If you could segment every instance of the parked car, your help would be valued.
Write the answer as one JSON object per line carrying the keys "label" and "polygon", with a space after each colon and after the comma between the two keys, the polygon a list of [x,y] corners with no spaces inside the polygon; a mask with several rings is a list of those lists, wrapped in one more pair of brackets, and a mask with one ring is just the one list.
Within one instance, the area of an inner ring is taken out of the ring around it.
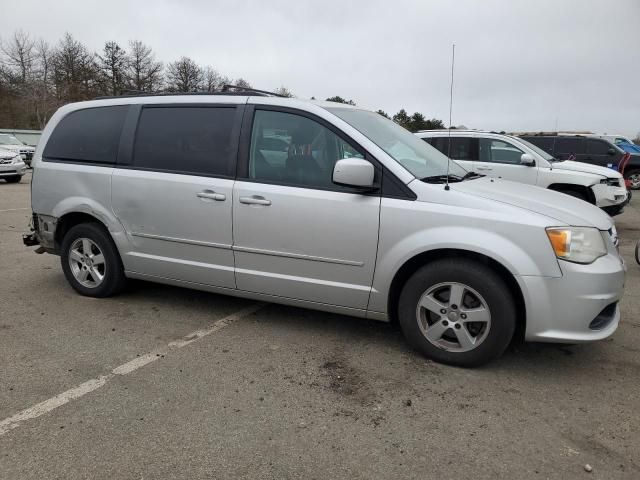
{"label": "parked car", "polygon": [[541,148],[554,157],[561,160],[568,159],[609,168],[620,169],[622,165],[626,165],[622,173],[630,189],[636,190],[640,188],[640,154],[629,153],[606,139],[580,135],[551,135],[539,136],[526,136],[520,137]]}
{"label": "parked car", "polygon": [[[611,169],[570,161],[558,161],[549,154],[522,138],[489,132],[451,130],[451,158],[468,171],[472,171],[489,176],[538,186],[567,194],[596,205],[613,216],[621,213],[627,202],[628,194],[621,174]],[[449,151],[449,132],[445,130],[420,131],[416,135],[429,143],[446,155]]]}
{"label": "parked car", "polygon": [[625,143],[633,145],[635,145],[636,144],[632,140],[627,137],[623,135],[591,135],[589,136],[593,136],[607,140],[616,145],[622,144]]}
{"label": "parked car", "polygon": [[0,147],[0,179],[4,179],[8,183],[18,183],[26,172],[26,166],[22,159],[22,157],[14,152]]}
{"label": "parked car", "polygon": [[61,256],[61,266],[70,285],[83,296],[106,297],[122,290],[128,277],[386,321],[397,320],[408,342],[436,361],[465,366],[479,365],[501,354],[519,331],[530,341],[582,343],[609,337],[618,327],[625,268],[616,248],[616,232],[612,219],[594,205],[556,192],[469,173],[425,142],[377,113],[341,104],[265,96],[258,95],[191,95],[122,97],[65,105],[54,114],[44,131],[33,160],[32,203],[34,232],[24,236],[24,243]]}
{"label": "parked car", "polygon": [[20,154],[24,162],[29,166],[30,166],[33,155],[35,151],[34,147],[26,145],[18,139],[13,135],[9,134],[0,134],[0,147],[7,150]]}

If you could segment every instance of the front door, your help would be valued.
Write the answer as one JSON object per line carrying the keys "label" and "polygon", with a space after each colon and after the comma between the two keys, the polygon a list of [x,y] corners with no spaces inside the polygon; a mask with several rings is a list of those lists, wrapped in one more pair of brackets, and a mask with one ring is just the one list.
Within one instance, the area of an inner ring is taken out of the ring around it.
{"label": "front door", "polygon": [[508,180],[532,185],[536,185],[538,173],[538,166],[526,166],[521,164],[521,157],[524,152],[520,149],[509,142],[501,140],[488,138],[479,138],[479,161],[475,162],[477,172],[495,178],[502,178]]}
{"label": "front door", "polygon": [[122,165],[115,169],[112,178],[112,201],[114,212],[125,228],[133,249],[122,257],[126,270],[142,274],[208,285],[235,288],[234,265],[232,247],[232,193],[239,124],[235,105],[223,106],[146,106],[141,111],[130,165]]}
{"label": "front door", "polygon": [[367,307],[373,276],[377,249],[380,203],[380,194],[363,193],[332,183],[333,166],[338,159],[353,157],[364,158],[364,151],[324,122],[300,112],[257,107],[251,121],[251,135],[242,135],[250,144],[234,189],[233,202],[234,242],[237,287],[242,290],[326,304],[362,309]]}

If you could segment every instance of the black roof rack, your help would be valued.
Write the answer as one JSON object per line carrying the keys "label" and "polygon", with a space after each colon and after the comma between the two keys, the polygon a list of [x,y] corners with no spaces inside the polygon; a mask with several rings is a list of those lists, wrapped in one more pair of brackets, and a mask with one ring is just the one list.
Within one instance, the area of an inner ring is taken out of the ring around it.
{"label": "black roof rack", "polygon": [[202,92],[198,91],[194,92],[169,92],[165,91],[161,92],[144,92],[132,90],[127,90],[122,95],[110,96],[103,96],[95,97],[96,100],[114,99],[121,98],[149,97],[156,96],[192,96],[196,95],[200,96],[215,95],[227,95],[245,96],[249,95],[260,96],[268,96],[285,97],[285,96],[275,93],[263,90],[247,87],[225,84],[219,92]]}

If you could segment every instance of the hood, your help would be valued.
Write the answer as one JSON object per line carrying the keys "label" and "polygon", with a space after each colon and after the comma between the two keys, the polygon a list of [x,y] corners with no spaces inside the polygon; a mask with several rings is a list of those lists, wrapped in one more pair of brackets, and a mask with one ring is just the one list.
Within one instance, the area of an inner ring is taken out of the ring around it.
{"label": "hood", "polygon": [[0,148],[0,158],[4,159],[11,158],[15,157],[18,152],[5,148]]}
{"label": "hood", "polygon": [[560,161],[562,162],[553,163],[551,168],[561,170],[567,170],[585,173],[595,174],[607,178],[618,178],[622,176],[616,169],[573,161]]}
{"label": "hood", "polygon": [[479,179],[450,184],[451,189],[528,210],[545,216],[571,226],[594,226],[601,230],[608,230],[614,225],[610,216],[597,207],[586,202],[565,194],[534,186],[498,179],[492,179],[485,177]]}

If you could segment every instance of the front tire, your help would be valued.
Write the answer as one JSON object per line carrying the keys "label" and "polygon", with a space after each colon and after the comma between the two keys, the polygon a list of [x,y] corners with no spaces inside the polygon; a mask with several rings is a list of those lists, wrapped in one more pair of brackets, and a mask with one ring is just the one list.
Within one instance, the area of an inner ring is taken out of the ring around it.
{"label": "front tire", "polygon": [[118,292],[125,286],[126,280],[121,260],[116,247],[106,229],[97,223],[84,223],[72,227],[64,237],[61,248],[61,265],[66,278],[72,287],[81,295],[100,298],[111,296]]}
{"label": "front tire", "polygon": [[416,271],[406,283],[400,295],[398,313],[399,322],[405,338],[415,348],[431,359],[446,364],[465,367],[480,366],[501,355],[512,340],[516,324],[516,306],[510,291],[504,280],[491,269],[473,260],[452,258],[439,260],[428,264]]}
{"label": "front tire", "polygon": [[21,181],[22,177],[23,176],[18,175],[17,176],[5,177],[5,181],[8,183],[18,183]]}
{"label": "front tire", "polygon": [[625,172],[624,175],[624,179],[630,181],[630,186],[628,187],[632,190],[639,190],[640,188],[640,169],[636,169],[634,170],[630,170]]}

